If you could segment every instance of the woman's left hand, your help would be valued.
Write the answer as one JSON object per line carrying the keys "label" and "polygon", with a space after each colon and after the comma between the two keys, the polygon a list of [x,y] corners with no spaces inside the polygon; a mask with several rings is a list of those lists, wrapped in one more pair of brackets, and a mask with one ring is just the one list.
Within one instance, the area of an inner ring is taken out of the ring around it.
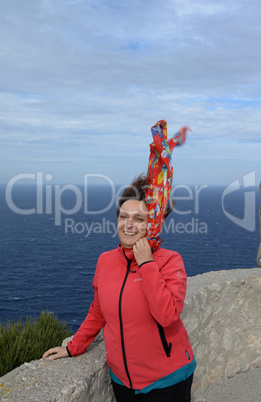
{"label": "woman's left hand", "polygon": [[137,241],[133,247],[134,256],[138,266],[139,266],[143,263],[149,261],[153,261],[153,257],[152,255],[151,248],[148,241],[146,237],[143,237]]}

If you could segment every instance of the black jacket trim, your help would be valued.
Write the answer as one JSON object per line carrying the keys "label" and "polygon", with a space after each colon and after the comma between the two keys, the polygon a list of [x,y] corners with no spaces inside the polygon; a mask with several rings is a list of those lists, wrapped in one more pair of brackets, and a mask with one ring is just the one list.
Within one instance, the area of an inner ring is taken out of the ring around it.
{"label": "black jacket trim", "polygon": [[167,357],[170,357],[171,347],[172,347],[172,343],[170,343],[168,344],[166,339],[163,327],[158,323],[157,322],[158,329],[162,344],[163,347]]}
{"label": "black jacket trim", "polygon": [[123,323],[122,314],[122,296],[124,289],[130,270],[132,260],[127,258],[126,254],[124,252],[127,262],[127,268],[125,276],[120,293],[119,300],[119,315],[120,327],[121,339],[121,343],[123,359],[124,364],[126,373],[129,380],[131,390],[133,388],[131,379],[128,368],[126,353],[124,339]]}
{"label": "black jacket trim", "polygon": [[154,261],[152,260],[148,260],[150,261],[146,261],[139,265],[139,268],[143,265]]}
{"label": "black jacket trim", "polygon": [[68,346],[66,346],[67,354],[68,352],[69,357],[73,357],[72,356],[69,350]]}

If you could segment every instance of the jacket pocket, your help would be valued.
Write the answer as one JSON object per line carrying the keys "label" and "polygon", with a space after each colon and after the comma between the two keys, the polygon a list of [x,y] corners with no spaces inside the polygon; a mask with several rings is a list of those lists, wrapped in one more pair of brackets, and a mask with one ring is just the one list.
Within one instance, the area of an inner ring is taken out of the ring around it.
{"label": "jacket pocket", "polygon": [[168,343],[166,339],[163,327],[158,323],[157,324],[157,325],[161,341],[162,345],[167,357],[170,357],[170,353],[172,345],[172,343]]}

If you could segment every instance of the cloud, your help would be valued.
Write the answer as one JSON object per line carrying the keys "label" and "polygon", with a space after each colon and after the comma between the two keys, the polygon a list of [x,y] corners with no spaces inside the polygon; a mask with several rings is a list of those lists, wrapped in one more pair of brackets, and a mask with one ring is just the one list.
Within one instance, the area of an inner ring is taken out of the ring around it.
{"label": "cloud", "polygon": [[[195,3],[190,0],[165,1],[159,5],[159,1],[126,1],[46,0],[21,2],[17,0],[10,0],[2,5],[0,20],[0,59],[1,65],[0,124],[0,154],[5,175],[1,180],[6,180],[16,172],[25,169],[44,169],[48,161],[55,174],[55,160],[64,165],[63,173],[59,172],[59,180],[68,175],[65,165],[75,163],[74,174],[79,176],[86,168],[109,172],[115,180],[123,180],[125,174],[134,175],[146,165],[151,127],[158,119],[167,119],[170,135],[186,123],[195,132],[182,152],[183,158],[187,152],[194,161],[194,170],[198,167],[197,176],[211,179],[211,175],[225,182],[224,173],[213,172],[215,159],[219,165],[220,154],[225,160],[234,159],[233,169],[227,165],[227,169],[242,171],[243,166],[259,170],[260,164],[251,153],[260,154],[261,55],[258,50],[261,39],[260,17],[261,12],[258,0],[222,1],[216,3],[206,0]],[[213,159],[212,163],[203,167],[199,164],[198,160]],[[128,164],[128,173],[118,167],[119,163]]]}

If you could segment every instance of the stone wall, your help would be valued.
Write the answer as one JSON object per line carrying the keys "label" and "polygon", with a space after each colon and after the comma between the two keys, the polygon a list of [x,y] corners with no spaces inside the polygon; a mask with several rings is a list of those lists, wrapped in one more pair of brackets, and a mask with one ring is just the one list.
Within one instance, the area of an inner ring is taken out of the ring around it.
{"label": "stone wall", "polygon": [[[260,201],[259,208],[259,216],[260,232],[260,243],[257,256],[257,266],[260,267],[261,267],[261,203]],[[260,196],[261,194],[261,182],[260,184]]]}
{"label": "stone wall", "polygon": [[195,401],[200,401],[205,391],[217,383],[221,383],[238,373],[261,366],[261,316],[260,312],[261,302],[261,269],[255,269],[211,272],[188,279],[188,295],[182,315],[184,323],[189,333],[198,364],[195,374],[193,389],[193,396]]}
{"label": "stone wall", "polygon": [[[198,365],[194,376],[193,393],[193,401],[204,401],[204,393],[216,384],[222,382],[238,373],[254,368],[261,367],[261,270],[257,268],[237,270],[211,272],[193,277],[188,279],[188,287],[187,296],[182,317],[189,334]],[[95,342],[91,345],[87,352],[81,356],[53,361],[43,360],[34,361],[23,365],[0,379],[0,401],[71,401],[110,402],[114,401],[110,384],[108,369],[105,360],[105,350],[101,335],[99,335]]]}

